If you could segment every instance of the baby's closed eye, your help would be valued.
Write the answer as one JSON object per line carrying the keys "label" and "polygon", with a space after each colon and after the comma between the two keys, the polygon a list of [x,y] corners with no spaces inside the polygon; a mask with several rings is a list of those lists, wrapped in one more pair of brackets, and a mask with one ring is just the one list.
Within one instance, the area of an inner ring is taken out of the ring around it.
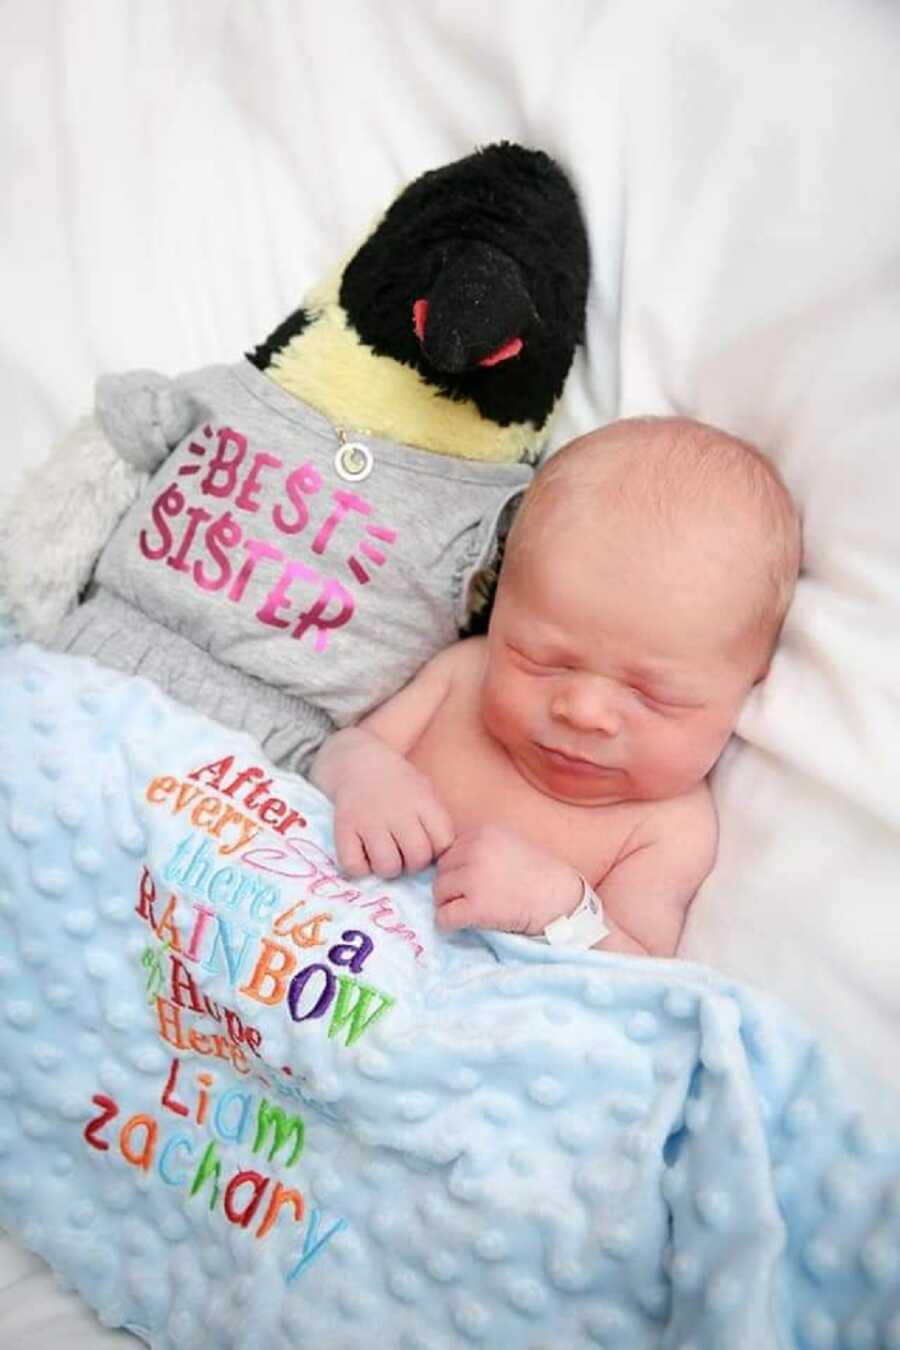
{"label": "baby's closed eye", "polygon": [[634,695],[649,709],[665,714],[675,715],[701,710],[706,705],[701,701],[690,701],[683,697],[666,692],[659,692],[632,685],[628,690]]}
{"label": "baby's closed eye", "polygon": [[548,676],[569,671],[575,668],[572,664],[551,653],[530,653],[508,642],[507,649],[512,655],[518,665],[529,673]]}

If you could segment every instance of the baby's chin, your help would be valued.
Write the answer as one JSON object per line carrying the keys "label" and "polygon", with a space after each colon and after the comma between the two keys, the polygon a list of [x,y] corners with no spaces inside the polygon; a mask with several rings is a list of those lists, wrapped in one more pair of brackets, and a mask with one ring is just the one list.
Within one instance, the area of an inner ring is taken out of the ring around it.
{"label": "baby's chin", "polygon": [[564,804],[586,807],[613,804],[634,800],[634,795],[629,775],[626,770],[581,762],[567,762],[564,757],[538,747],[530,747],[526,753],[520,754],[509,752],[517,771],[533,787],[543,795]]}
{"label": "baby's chin", "polygon": [[661,801],[682,795],[698,785],[692,776],[686,775],[682,778],[669,774],[635,773],[631,768],[602,766],[598,764],[567,762],[565,757],[537,746],[529,746],[525,752],[517,753],[508,748],[508,752],[518,772],[529,784],[544,795],[563,804],[585,807],[602,806],[644,801]]}

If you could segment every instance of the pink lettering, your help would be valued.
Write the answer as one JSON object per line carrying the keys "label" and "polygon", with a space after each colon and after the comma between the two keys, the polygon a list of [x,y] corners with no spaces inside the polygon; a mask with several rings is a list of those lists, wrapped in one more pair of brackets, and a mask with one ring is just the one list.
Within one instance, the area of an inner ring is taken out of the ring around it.
{"label": "pink lettering", "polygon": [[243,546],[249,555],[237,576],[228,594],[228,599],[237,602],[242,598],[248,581],[253,573],[257,564],[261,559],[266,558],[279,562],[284,560],[282,553],[276,548],[262,540],[254,539],[246,539]]}
{"label": "pink lettering", "polygon": [[417,959],[421,959],[424,954],[424,949],[418,940],[416,932],[400,921],[390,924],[380,922],[386,918],[399,919],[397,914],[387,897],[378,897],[363,904],[358,908],[370,910],[369,919],[384,932],[393,934],[407,943],[412,947]]}
{"label": "pink lettering", "polygon": [[366,557],[379,566],[383,566],[386,560],[386,555],[374,546],[364,539],[360,545],[360,550]]}
{"label": "pink lettering", "polygon": [[156,498],[151,508],[151,515],[154,525],[159,532],[163,542],[158,547],[150,547],[146,530],[141,530],[139,536],[139,546],[142,553],[148,560],[159,560],[166,555],[173,541],[173,534],[165,520],[164,516],[175,517],[180,513],[185,504],[184,495],[176,485],[172,484]]}
{"label": "pink lettering", "polygon": [[167,565],[178,571],[187,572],[191,570],[185,559],[191,547],[199,525],[212,518],[211,513],[200,507],[189,507],[187,513],[189,522],[180,547],[176,555],[167,559]]}
{"label": "pink lettering", "polygon": [[[285,839],[283,844],[267,845],[242,853],[241,862],[259,871],[291,880],[305,880],[307,896],[323,897],[327,900],[342,900],[349,903],[360,900],[363,893],[353,888],[341,890],[341,884],[346,885],[339,873],[335,862],[323,849],[308,838],[293,837]],[[386,896],[378,896],[355,907],[369,910],[373,922],[386,933],[392,933],[411,947],[417,960],[423,961],[424,949],[415,932],[398,919],[398,914]],[[386,918],[394,920],[392,924],[385,923]]]}
{"label": "pink lettering", "polygon": [[308,887],[308,895],[316,897],[323,897],[327,900],[341,900],[349,904],[361,898],[363,892],[354,888],[342,889],[346,884],[336,876],[323,874],[314,880]]}
{"label": "pink lettering", "polygon": [[216,917],[215,912],[206,906],[195,903],[193,907],[197,916],[195,922],[189,946],[185,952],[185,959],[195,962],[199,959],[198,955],[206,929],[210,921]]}
{"label": "pink lettering", "polygon": [[305,851],[297,840],[286,839],[284,844],[267,845],[242,854],[241,862],[263,872],[294,880],[314,878],[319,875],[317,865],[305,855]]}
{"label": "pink lettering", "polygon": [[[178,470],[179,476],[189,476],[194,475],[200,472],[202,467],[200,464],[192,464],[188,462],[181,465]],[[188,446],[188,452],[199,458],[205,457],[206,452],[206,447],[195,441],[191,441]],[[203,429],[203,434],[208,440],[212,435],[212,428],[207,424]]]}
{"label": "pink lettering", "polygon": [[285,489],[291,504],[296,512],[296,518],[292,520],[286,517],[279,503],[274,507],[272,516],[274,524],[280,532],[287,534],[296,534],[302,531],[308,523],[309,513],[303,494],[314,495],[322,488],[322,477],[308,460],[291,472],[285,483]]}
{"label": "pink lettering", "polygon": [[337,507],[325,521],[318,532],[312,544],[312,551],[319,554],[324,552],[336,527],[351,510],[366,515],[370,513],[372,509],[370,504],[355,494],[339,488],[332,493],[333,500],[337,503]]}
{"label": "pink lettering", "polygon": [[[371,562],[380,567],[384,565],[387,559],[385,553],[363,538],[359,545],[360,552]],[[365,533],[385,543],[392,544],[396,538],[396,531],[388,527],[368,523],[365,527]],[[356,579],[362,584],[367,584],[371,579],[371,575],[357,555],[351,555],[347,560],[348,566]]]}
{"label": "pink lettering", "polygon": [[211,578],[207,573],[201,560],[195,562],[193,570],[194,581],[201,589],[212,592],[219,590],[227,584],[231,578],[231,564],[224,550],[233,548],[242,541],[242,529],[227,511],[206,530],[205,545],[213,560],[219,566],[219,576]]}
{"label": "pink lettering", "polygon": [[289,626],[290,620],[278,617],[277,610],[289,606],[290,602],[287,592],[293,579],[299,577],[314,582],[318,579],[317,574],[302,562],[286,562],[282,575],[270,591],[261,607],[257,612],[257,618],[270,625],[285,628]]}
{"label": "pink lettering", "polygon": [[[308,610],[301,614],[291,636],[300,640],[309,628],[315,627],[315,650],[320,653],[326,649],[329,632],[346,624],[352,616],[355,607],[353,597],[339,582],[331,578],[327,578],[323,581],[322,594]],[[332,600],[337,600],[340,607],[336,613],[326,617],[326,611]]]}
{"label": "pink lettering", "polygon": [[378,921],[382,918],[388,916],[395,917],[395,912],[389,900],[385,897],[376,897],[376,898],[361,905],[360,908],[367,908],[373,911],[369,916],[373,922],[380,927],[384,926]]}
{"label": "pink lettering", "polygon": [[367,534],[384,542],[391,543],[395,542],[398,533],[390,527],[380,526],[376,524],[368,524],[365,528]]}
{"label": "pink lettering", "polygon": [[259,477],[263,468],[280,468],[284,465],[282,459],[266,452],[259,452],[254,455],[253,463],[234,505],[240,509],[255,513],[259,510],[260,504],[256,495],[260,489]]}
{"label": "pink lettering", "polygon": [[[247,440],[245,436],[229,427],[219,429],[217,450],[209,465],[206,475],[201,484],[201,492],[205,495],[210,495],[221,498],[228,497],[234,492],[238,470],[247,452]],[[227,451],[229,445],[234,446],[234,452],[229,458]]]}

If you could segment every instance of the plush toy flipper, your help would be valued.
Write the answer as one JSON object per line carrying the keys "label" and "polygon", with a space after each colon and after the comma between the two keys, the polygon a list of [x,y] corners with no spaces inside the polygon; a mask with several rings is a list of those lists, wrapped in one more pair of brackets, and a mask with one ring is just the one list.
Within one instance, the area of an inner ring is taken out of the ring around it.
{"label": "plush toy flipper", "polygon": [[28,475],[0,516],[0,586],[6,618],[21,637],[47,642],[64,616],[74,608],[89,581],[98,557],[119,521],[147,483],[148,474],[125,461],[110,443],[95,417],[87,415],[72,428],[41,465]]}
{"label": "plush toy flipper", "polygon": [[95,385],[95,410],[98,421],[109,441],[124,459],[135,468],[148,473],[155,471],[171,451],[203,417],[203,408],[171,379],[152,371],[139,370],[125,373],[100,376]]}

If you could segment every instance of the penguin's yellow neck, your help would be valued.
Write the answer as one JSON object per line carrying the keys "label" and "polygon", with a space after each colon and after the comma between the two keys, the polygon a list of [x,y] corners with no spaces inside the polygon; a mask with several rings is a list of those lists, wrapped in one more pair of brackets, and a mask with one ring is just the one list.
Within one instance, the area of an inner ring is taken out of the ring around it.
{"label": "penguin's yellow neck", "polygon": [[525,422],[502,427],[484,418],[473,403],[445,398],[411,367],[377,355],[363,344],[349,324],[337,298],[338,279],[332,278],[305,302],[311,323],[275,355],[265,373],[283,388],[326,415],[338,428],[378,436],[453,457],[495,463],[535,460],[547,430]]}

